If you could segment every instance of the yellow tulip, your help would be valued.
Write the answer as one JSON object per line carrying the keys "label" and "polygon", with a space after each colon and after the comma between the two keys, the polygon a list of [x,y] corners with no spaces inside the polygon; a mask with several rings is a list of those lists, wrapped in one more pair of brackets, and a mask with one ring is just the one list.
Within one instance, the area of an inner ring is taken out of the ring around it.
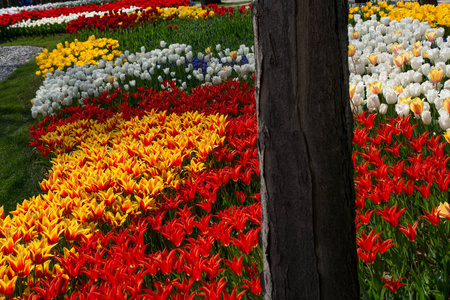
{"label": "yellow tulip", "polygon": [[421,53],[420,49],[416,48],[415,49],[411,49],[413,50],[411,51],[414,57],[418,57],[422,54]]}
{"label": "yellow tulip", "polygon": [[351,84],[350,86],[349,84],[349,98],[352,99],[354,95],[356,89],[356,85]]}
{"label": "yellow tulip", "polygon": [[370,84],[369,85],[369,90],[374,94],[379,94],[381,90],[382,83],[378,81],[377,81]]}
{"label": "yellow tulip", "polygon": [[424,100],[421,99],[417,97],[415,99],[411,101],[409,105],[411,110],[414,114],[419,115],[422,113],[424,104]]}
{"label": "yellow tulip", "polygon": [[391,45],[389,49],[390,49],[391,52],[395,54],[398,54],[399,50],[402,49],[402,45],[401,45],[397,43],[396,43],[392,45]]}
{"label": "yellow tulip", "polygon": [[351,36],[354,37],[352,38],[356,40],[359,39],[360,35],[358,31],[353,31],[351,34]]}
{"label": "yellow tulip", "polygon": [[10,278],[6,275],[4,275],[4,276],[0,278],[0,294],[5,295],[10,295],[14,292],[15,288],[15,285],[18,278],[18,276],[13,276],[15,277]]}
{"label": "yellow tulip", "polygon": [[349,45],[348,48],[348,55],[349,57],[353,57],[354,56],[356,51],[356,47],[353,45]]}
{"label": "yellow tulip", "polygon": [[401,103],[407,103],[409,105],[411,102],[412,101],[411,97],[399,97],[398,102]]}
{"label": "yellow tulip", "polygon": [[[439,212],[439,216],[442,218],[446,218],[450,219],[450,205],[446,202],[442,203],[441,202],[438,208]],[[449,137],[450,131],[447,131],[444,135],[445,139],[450,143],[450,141]]]}
{"label": "yellow tulip", "polygon": [[437,32],[435,31],[427,31],[425,35],[428,40],[428,41],[433,42],[436,38]]}
{"label": "yellow tulip", "polygon": [[393,60],[396,66],[401,68],[403,66],[404,60],[403,56],[401,55],[399,55],[395,57],[394,58]]}
{"label": "yellow tulip", "polygon": [[50,252],[50,250],[57,244],[49,245],[46,239],[41,239],[43,240],[35,240],[33,241],[28,245],[30,250],[30,257],[33,264],[37,265],[41,264],[49,258],[53,256]]}
{"label": "yellow tulip", "polygon": [[403,60],[404,63],[408,63],[410,60],[410,52],[408,51],[405,52],[400,55],[402,56]]}
{"label": "yellow tulip", "polygon": [[447,98],[443,100],[443,106],[445,110],[449,113],[450,113],[450,98]]}
{"label": "yellow tulip", "polygon": [[376,65],[377,63],[378,58],[377,54],[372,54],[368,56],[368,59],[372,65]]}
{"label": "yellow tulip", "polygon": [[432,82],[436,84],[440,82],[442,80],[444,73],[444,72],[441,68],[437,69],[434,68],[429,71],[429,76]]}
{"label": "yellow tulip", "polygon": [[19,251],[18,253],[13,256],[11,255],[6,257],[7,262],[8,260],[9,265],[14,272],[16,274],[21,277],[25,277],[28,276],[33,268],[32,266],[32,262],[29,257],[29,253],[26,251]]}

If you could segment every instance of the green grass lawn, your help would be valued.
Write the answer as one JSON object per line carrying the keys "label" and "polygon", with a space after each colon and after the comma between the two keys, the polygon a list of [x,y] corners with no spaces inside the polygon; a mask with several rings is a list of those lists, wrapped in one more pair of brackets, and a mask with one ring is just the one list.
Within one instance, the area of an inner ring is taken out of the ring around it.
{"label": "green grass lawn", "polygon": [[[5,80],[0,82],[0,198],[0,206],[4,205],[5,212],[15,209],[17,203],[40,193],[39,182],[45,177],[46,169],[40,161],[41,157],[38,152],[29,145],[31,138],[28,128],[36,122],[30,114],[31,101],[43,80],[34,74],[38,69],[36,62],[32,59],[19,68]],[[24,38],[20,38],[0,44],[2,46],[24,45],[45,47],[51,49],[66,38],[65,34]]]}

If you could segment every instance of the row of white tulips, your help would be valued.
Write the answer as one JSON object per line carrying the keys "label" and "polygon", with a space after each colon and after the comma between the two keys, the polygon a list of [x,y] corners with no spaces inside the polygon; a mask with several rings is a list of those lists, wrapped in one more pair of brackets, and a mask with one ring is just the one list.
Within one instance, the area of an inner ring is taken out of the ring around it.
{"label": "row of white tulips", "polygon": [[[128,90],[136,85],[136,79],[144,83],[158,80],[162,89],[171,88],[168,84],[162,84],[169,79],[181,89],[186,89],[188,80],[192,85],[209,84],[217,84],[231,77],[241,77],[245,79],[255,71],[255,63],[253,49],[242,45],[235,53],[234,59],[229,55],[233,52],[228,49],[223,50],[217,44],[218,57],[214,57],[210,54],[198,53],[196,57],[204,60],[207,65],[206,73],[200,68],[196,70],[193,64],[194,54],[191,46],[183,44],[171,44],[166,47],[166,43],[162,40],[161,48],[146,52],[143,46],[140,53],[130,53],[126,51],[113,61],[100,60],[97,65],[73,66],[64,71],[57,70],[53,73],[48,73],[43,84],[36,93],[31,110],[32,117],[52,115],[63,107],[78,104],[83,105],[85,99],[98,96],[104,92],[121,87]],[[248,63],[240,63],[245,55]],[[233,65],[228,67],[227,63]]]}
{"label": "row of white tulips", "polygon": [[38,11],[53,9],[61,7],[71,7],[84,5],[91,4],[99,4],[107,2],[108,1],[102,0],[79,0],[77,1],[69,1],[54,3],[50,3],[28,6],[14,6],[0,9],[0,15],[11,14],[19,13],[19,12],[23,11],[40,10]]}

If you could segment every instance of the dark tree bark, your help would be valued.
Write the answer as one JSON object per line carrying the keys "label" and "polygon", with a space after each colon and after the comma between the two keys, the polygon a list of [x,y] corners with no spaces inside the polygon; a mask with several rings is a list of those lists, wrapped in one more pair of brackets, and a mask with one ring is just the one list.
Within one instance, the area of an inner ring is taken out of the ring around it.
{"label": "dark tree bark", "polygon": [[355,195],[353,183],[352,144],[352,116],[349,102],[347,52],[347,19],[348,13],[347,0],[314,1],[310,0],[255,0],[253,4],[256,60],[256,87],[255,92],[258,117],[258,148],[261,176],[262,226],[262,246],[264,255],[263,286],[266,299],[359,299],[355,228]]}
{"label": "dark tree bark", "polygon": [[221,2],[221,0],[201,0],[200,3],[201,1],[201,5],[216,4],[220,4]]}
{"label": "dark tree bark", "polygon": [[438,1],[436,0],[419,0],[419,2],[421,5],[425,5],[427,4],[436,6],[437,4],[438,6]]}

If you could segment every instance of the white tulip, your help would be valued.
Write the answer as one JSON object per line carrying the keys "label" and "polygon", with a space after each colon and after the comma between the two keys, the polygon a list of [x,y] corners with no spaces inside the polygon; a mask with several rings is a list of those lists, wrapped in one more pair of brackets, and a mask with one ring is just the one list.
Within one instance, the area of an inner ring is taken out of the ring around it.
{"label": "white tulip", "polygon": [[422,74],[428,75],[431,69],[431,67],[429,63],[425,63],[427,64],[423,64],[421,68]]}
{"label": "white tulip", "polygon": [[384,88],[383,90],[383,94],[385,98],[387,103],[389,104],[393,104],[397,103],[398,100],[397,95],[394,89],[392,88]]}
{"label": "white tulip", "polygon": [[421,113],[421,118],[424,124],[427,125],[431,124],[432,120],[431,112],[427,110],[423,110],[422,115]]}
{"label": "white tulip", "polygon": [[371,110],[377,109],[380,105],[380,103],[378,95],[373,94],[369,96],[367,100],[367,107]]}
{"label": "white tulip", "polygon": [[415,72],[413,76],[413,81],[416,83],[420,84],[422,82],[423,78],[423,77],[422,73],[418,72]]}
{"label": "white tulip", "polygon": [[397,113],[399,116],[406,117],[408,114],[409,116],[410,109],[408,104],[406,103],[397,103],[395,107],[395,109]]}
{"label": "white tulip", "polygon": [[438,122],[442,130],[443,129],[445,131],[450,128],[450,121],[449,114],[444,110],[445,111],[440,110],[441,114],[439,117]]}
{"label": "white tulip", "polygon": [[426,98],[429,103],[434,104],[436,99],[437,99],[438,95],[437,91],[433,89],[428,91],[427,92],[425,95]]}

